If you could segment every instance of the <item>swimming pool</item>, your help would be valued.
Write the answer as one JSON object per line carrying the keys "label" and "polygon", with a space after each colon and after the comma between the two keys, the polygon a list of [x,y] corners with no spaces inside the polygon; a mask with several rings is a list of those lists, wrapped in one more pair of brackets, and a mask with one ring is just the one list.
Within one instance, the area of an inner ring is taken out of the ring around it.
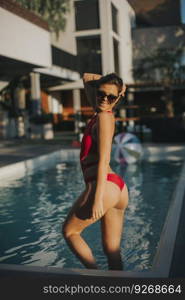
{"label": "swimming pool", "polygon": [[[85,268],[69,249],[61,234],[61,224],[73,202],[81,193],[85,186],[77,155],[76,159],[61,159],[55,162],[55,160],[46,165],[41,167],[35,171],[30,169],[25,176],[15,179],[8,183],[8,181],[1,182],[0,195],[0,241],[1,245],[0,250],[0,263],[5,264],[14,264],[38,266],[54,266],[64,268]],[[124,263],[124,270],[147,270],[151,268],[152,264],[173,192],[181,170],[182,164],[182,159],[173,160],[155,161],[144,160],[137,164],[127,165],[126,167],[122,167],[114,162],[110,162],[113,170],[122,176],[125,180],[129,189],[129,205],[126,211],[122,242],[121,246]],[[82,235],[93,250],[95,257],[100,268],[106,270],[107,266],[106,258],[102,250],[101,242],[100,221],[85,229]]]}

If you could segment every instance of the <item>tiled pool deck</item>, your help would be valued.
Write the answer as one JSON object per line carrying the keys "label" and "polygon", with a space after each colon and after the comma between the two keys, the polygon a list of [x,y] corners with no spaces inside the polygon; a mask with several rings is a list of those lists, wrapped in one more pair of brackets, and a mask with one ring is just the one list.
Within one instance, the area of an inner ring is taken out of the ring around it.
{"label": "tiled pool deck", "polygon": [[[51,274],[60,276],[65,275],[84,276],[121,277],[149,278],[158,277],[169,278],[185,277],[185,191],[185,164],[184,162],[179,180],[173,195],[173,200],[168,213],[159,244],[158,250],[155,257],[152,270],[139,272],[91,270],[83,269],[66,269],[51,267],[35,267],[20,265],[16,265],[0,264],[0,274],[8,274],[9,272],[17,274],[23,273],[42,274]],[[74,152],[69,150],[76,148],[76,153],[79,153],[79,147],[72,147],[70,140],[64,143],[60,140],[54,141],[21,141],[4,141],[0,141],[0,180],[11,174],[20,165],[24,174],[26,169],[37,165],[37,168],[44,160],[48,160],[54,154],[55,157],[65,157],[67,152],[72,154]],[[152,153],[152,157],[158,159],[158,158],[163,159],[163,155],[171,159],[175,159],[176,155],[185,158],[185,145],[183,144],[174,145],[166,144],[156,144],[147,143],[143,144],[146,150],[144,155],[150,159],[150,153]]]}

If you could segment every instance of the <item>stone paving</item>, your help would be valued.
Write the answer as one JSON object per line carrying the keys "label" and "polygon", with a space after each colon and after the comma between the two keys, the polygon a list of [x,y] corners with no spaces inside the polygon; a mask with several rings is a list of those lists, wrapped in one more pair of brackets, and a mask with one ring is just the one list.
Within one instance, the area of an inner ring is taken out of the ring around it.
{"label": "stone paving", "polygon": [[79,143],[74,135],[69,135],[67,136],[63,136],[63,137],[51,140],[46,140],[40,139],[36,140],[20,139],[4,140],[0,140],[0,167],[2,167],[6,165],[15,163],[23,160],[28,159],[35,157],[55,151],[62,149],[80,148],[79,147]]}

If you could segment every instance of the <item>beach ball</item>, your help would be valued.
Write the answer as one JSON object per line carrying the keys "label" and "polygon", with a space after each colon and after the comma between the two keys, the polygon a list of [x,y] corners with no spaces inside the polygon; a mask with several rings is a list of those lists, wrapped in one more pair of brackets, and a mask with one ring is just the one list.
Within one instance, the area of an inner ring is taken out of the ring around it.
{"label": "beach ball", "polygon": [[143,151],[141,143],[139,139],[136,135],[129,133],[127,133],[123,132],[125,133],[120,133],[115,136],[113,140],[113,158],[116,162],[121,163],[128,163],[128,164],[137,162],[141,159]]}

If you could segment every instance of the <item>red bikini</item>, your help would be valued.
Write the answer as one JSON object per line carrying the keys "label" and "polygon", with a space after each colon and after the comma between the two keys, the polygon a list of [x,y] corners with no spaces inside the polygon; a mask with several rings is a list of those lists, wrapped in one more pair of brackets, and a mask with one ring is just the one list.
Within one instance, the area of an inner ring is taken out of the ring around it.
{"label": "red bikini", "polygon": [[[97,143],[95,139],[93,139],[92,132],[93,125],[97,122],[96,121],[97,114],[95,114],[91,119],[87,125],[83,136],[81,144],[80,159],[81,167],[84,175],[84,171],[93,165],[97,165],[98,163],[98,161],[89,163],[90,164],[84,164],[84,159],[91,153],[97,153],[98,155]],[[114,182],[116,184],[120,187],[120,190],[122,190],[125,184],[124,180],[118,175],[115,173],[108,173],[107,176],[107,180],[110,181]],[[90,176],[92,177],[84,178],[84,179],[86,183],[95,180],[97,180],[97,176]],[[112,111],[108,111],[106,112],[112,113]]]}

